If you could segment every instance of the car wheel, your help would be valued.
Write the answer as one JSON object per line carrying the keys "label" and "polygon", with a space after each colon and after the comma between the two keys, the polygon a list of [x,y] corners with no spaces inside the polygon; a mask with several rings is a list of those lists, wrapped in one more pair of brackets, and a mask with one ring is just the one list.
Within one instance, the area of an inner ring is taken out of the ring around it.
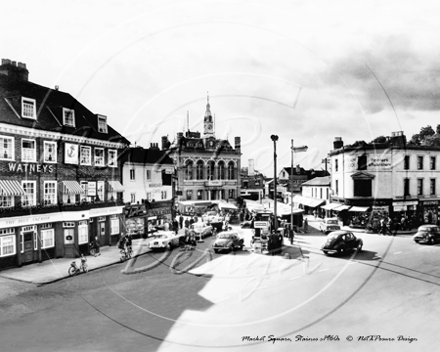
{"label": "car wheel", "polygon": [[359,252],[362,251],[363,244],[361,243],[360,243],[357,248],[358,253]]}
{"label": "car wheel", "polygon": [[166,250],[172,250],[172,245],[170,241],[166,247]]}
{"label": "car wheel", "polygon": [[327,250],[323,250],[323,253],[326,255],[328,255],[328,251]]}
{"label": "car wheel", "polygon": [[214,252],[217,253],[218,253],[218,249],[214,249]]}
{"label": "car wheel", "polygon": [[435,239],[431,238],[430,237],[429,244],[434,245],[434,240]]}

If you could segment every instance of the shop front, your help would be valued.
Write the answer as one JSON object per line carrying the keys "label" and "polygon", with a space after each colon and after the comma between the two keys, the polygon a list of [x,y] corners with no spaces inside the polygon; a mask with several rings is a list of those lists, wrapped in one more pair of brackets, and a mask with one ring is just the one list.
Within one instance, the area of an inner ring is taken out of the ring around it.
{"label": "shop front", "polygon": [[440,199],[434,199],[430,198],[432,199],[422,199],[419,201],[418,214],[419,225],[426,224],[437,224],[438,220],[438,219]]}
{"label": "shop front", "polygon": [[90,232],[89,237],[89,242],[99,240],[100,246],[110,245],[116,245],[120,237],[122,225],[124,221],[123,216],[123,206],[114,206],[110,207],[91,209],[89,212],[90,224],[89,228]]}

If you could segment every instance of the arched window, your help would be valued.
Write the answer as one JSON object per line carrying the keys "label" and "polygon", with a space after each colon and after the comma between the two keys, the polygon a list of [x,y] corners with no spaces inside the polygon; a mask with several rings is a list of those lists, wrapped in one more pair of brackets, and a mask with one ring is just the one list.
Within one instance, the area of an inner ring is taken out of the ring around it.
{"label": "arched window", "polygon": [[225,165],[223,161],[219,161],[218,164],[218,179],[220,180],[224,180],[225,178]]}
{"label": "arched window", "polygon": [[204,164],[202,160],[198,160],[196,164],[196,179],[198,180],[202,180],[203,178],[203,172]]}
{"label": "arched window", "polygon": [[235,178],[234,171],[235,171],[234,166],[234,164],[231,160],[228,164],[228,180],[233,180]]}
{"label": "arched window", "polygon": [[185,168],[185,179],[188,180],[192,180],[193,178],[193,162],[192,160],[188,160],[186,163]]}
{"label": "arched window", "polygon": [[207,179],[209,180],[213,180],[214,178],[214,168],[215,166],[214,161],[210,160],[207,164]]}

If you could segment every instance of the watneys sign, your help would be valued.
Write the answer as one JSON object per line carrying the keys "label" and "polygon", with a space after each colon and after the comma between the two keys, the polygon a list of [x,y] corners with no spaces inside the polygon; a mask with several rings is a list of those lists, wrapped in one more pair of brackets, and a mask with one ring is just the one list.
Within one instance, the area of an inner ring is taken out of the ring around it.
{"label": "watneys sign", "polygon": [[39,164],[15,163],[8,163],[8,169],[10,172],[23,173],[52,173],[54,170],[54,166],[52,165]]}

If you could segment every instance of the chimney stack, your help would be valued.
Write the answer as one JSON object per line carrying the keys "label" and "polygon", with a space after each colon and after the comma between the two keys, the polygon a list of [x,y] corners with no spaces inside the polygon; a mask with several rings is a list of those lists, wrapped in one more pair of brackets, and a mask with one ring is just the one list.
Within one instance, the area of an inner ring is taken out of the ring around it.
{"label": "chimney stack", "polygon": [[342,148],[344,145],[344,144],[341,137],[335,137],[335,139],[333,143],[333,148],[334,150]]}
{"label": "chimney stack", "polygon": [[28,81],[29,72],[26,68],[26,64],[20,62],[12,61],[8,59],[2,59],[2,61],[0,67],[0,76],[6,76],[7,79],[13,81],[13,80],[20,81]]}

